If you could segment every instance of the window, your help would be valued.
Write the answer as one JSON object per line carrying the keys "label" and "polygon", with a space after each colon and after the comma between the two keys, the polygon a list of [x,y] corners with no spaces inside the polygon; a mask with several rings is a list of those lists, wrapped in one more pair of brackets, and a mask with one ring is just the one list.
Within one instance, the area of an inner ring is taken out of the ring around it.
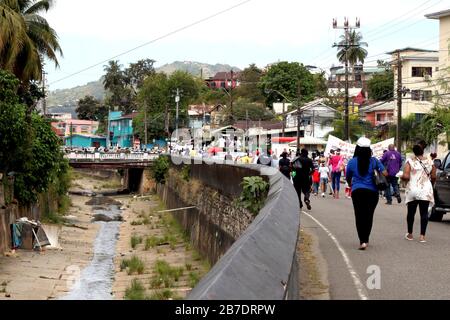
{"label": "window", "polygon": [[412,77],[423,77],[426,75],[432,76],[432,67],[412,67]]}
{"label": "window", "polygon": [[376,114],[376,121],[383,121],[384,119],[384,114]]}
{"label": "window", "polygon": [[432,91],[430,90],[411,90],[411,99],[417,101],[432,101]]}
{"label": "window", "polygon": [[220,82],[220,87],[225,88],[225,83],[226,85],[225,81],[221,81],[223,82]]}
{"label": "window", "polygon": [[81,127],[81,133],[87,134],[88,132],[89,134],[89,126],[83,125]]}
{"label": "window", "polygon": [[421,122],[425,116],[425,114],[421,113],[417,113],[416,112],[415,117],[416,122]]}

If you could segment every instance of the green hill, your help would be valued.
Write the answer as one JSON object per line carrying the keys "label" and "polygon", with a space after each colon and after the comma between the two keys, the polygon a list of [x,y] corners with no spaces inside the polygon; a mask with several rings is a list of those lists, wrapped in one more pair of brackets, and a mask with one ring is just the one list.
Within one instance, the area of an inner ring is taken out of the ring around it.
{"label": "green hill", "polygon": [[[47,102],[50,112],[56,112],[61,109],[68,110],[75,109],[77,105],[78,100],[85,97],[87,95],[91,95],[100,100],[104,100],[105,92],[101,78],[100,80],[87,83],[88,84],[68,89],[60,89],[49,92]],[[240,71],[240,69],[226,64],[218,64],[212,65],[204,63],[188,61],[177,61],[170,64],[166,64],[160,67],[156,68],[156,72],[162,72],[170,74],[178,70],[185,71],[193,75],[199,77],[202,73],[204,79],[214,76],[218,72],[223,72],[232,70],[236,71]]]}

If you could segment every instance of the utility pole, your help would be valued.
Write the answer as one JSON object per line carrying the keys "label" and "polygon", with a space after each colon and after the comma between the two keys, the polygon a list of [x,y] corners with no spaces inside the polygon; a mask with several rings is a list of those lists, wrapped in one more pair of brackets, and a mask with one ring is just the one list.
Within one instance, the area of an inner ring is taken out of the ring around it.
{"label": "utility pole", "polygon": [[285,108],[285,102],[283,99],[283,113],[282,118],[283,118],[282,122],[283,120],[282,127],[282,137],[285,137],[285,128],[286,116],[285,111],[286,113]]}
{"label": "utility pole", "polygon": [[298,98],[297,105],[297,152],[301,151],[300,150],[300,126],[301,118],[300,105],[301,95],[301,91],[300,82],[298,85],[298,95],[297,100]]}
{"label": "utility pole", "polygon": [[313,111],[312,120],[312,136],[315,137],[315,112],[313,109],[312,113]]}
{"label": "utility pole", "polygon": [[[46,74],[47,74],[44,70],[44,68],[43,69],[42,67],[42,84],[43,98],[42,103],[43,113],[44,117],[45,117],[47,113],[46,98]],[[44,67],[45,63],[43,66]]]}
{"label": "utility pole", "polygon": [[400,51],[397,51],[397,128],[396,132],[397,140],[397,150],[400,154],[401,152],[402,145],[401,136],[401,131],[402,111],[402,96],[403,92],[402,87],[402,63],[400,55]]}
{"label": "utility pole", "polygon": [[345,52],[345,90],[344,113],[344,140],[348,141],[350,136],[349,123],[349,94],[348,63],[349,65],[348,58],[348,52],[351,47],[356,47],[360,45],[358,44],[350,43],[349,35],[349,31],[360,28],[360,22],[359,18],[356,19],[356,23],[354,26],[350,26],[347,18],[345,18],[343,26],[337,26],[337,20],[333,18],[333,29],[343,29],[345,33],[345,43],[342,45],[335,44],[333,47],[344,48]]}
{"label": "utility pole", "polygon": [[148,129],[147,112],[147,104],[148,103],[144,102],[144,140],[145,148],[147,148],[148,142]]}
{"label": "utility pole", "polygon": [[180,95],[180,91],[178,87],[176,90],[175,103],[176,101],[176,139],[178,143],[178,134],[179,116],[179,107]]}

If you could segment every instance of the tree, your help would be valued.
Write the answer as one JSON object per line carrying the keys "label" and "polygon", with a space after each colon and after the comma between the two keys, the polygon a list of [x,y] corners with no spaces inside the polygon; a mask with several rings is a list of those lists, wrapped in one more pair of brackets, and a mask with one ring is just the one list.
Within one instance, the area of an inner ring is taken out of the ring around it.
{"label": "tree", "polygon": [[[359,137],[360,137],[368,132],[370,133],[372,130],[370,123],[359,119],[358,115],[349,115],[349,133],[350,131],[349,138],[353,141],[357,141]],[[330,134],[344,140],[344,118],[338,118],[331,122],[334,129]]]}
{"label": "tree", "polygon": [[[368,54],[367,50],[363,48],[369,45],[365,42],[361,42],[362,38],[362,34],[354,30],[349,33],[348,43],[350,46],[347,51],[345,47],[338,51],[337,56],[338,60],[344,64],[347,59],[349,63],[353,68],[359,61],[363,65],[364,61]],[[347,46],[347,40],[345,35],[341,35],[341,41],[339,42],[339,46]]]}
{"label": "tree", "polygon": [[284,100],[284,97],[279,94],[278,91],[290,100],[295,101],[300,97],[301,102],[308,102],[314,100],[315,90],[315,86],[314,77],[304,65],[296,62],[280,62],[270,66],[268,70],[261,78],[259,86],[262,90],[266,98],[266,106],[271,107],[274,102]]}
{"label": "tree", "polygon": [[55,63],[58,68],[58,63],[57,54],[62,55],[62,50],[59,44],[56,32],[50,26],[46,20],[40,14],[49,10],[53,6],[53,1],[49,0],[0,0],[0,11],[2,15],[0,22],[0,68],[10,71],[16,75],[25,85],[31,80],[40,80],[42,75],[43,60],[45,58]]}
{"label": "tree", "polygon": [[125,83],[131,87],[136,94],[137,90],[143,85],[145,78],[155,73],[154,64],[156,60],[148,59],[143,59],[135,63],[131,63],[129,67],[124,71]]}
{"label": "tree", "polygon": [[381,73],[377,73],[367,82],[369,98],[378,101],[384,101],[392,99],[394,95],[394,74],[391,70]]}
{"label": "tree", "polygon": [[250,64],[249,67],[245,68],[240,74],[240,78],[241,82],[240,86],[233,90],[233,96],[237,98],[244,98],[251,102],[260,102],[260,103],[264,102],[265,98],[261,89],[258,84],[264,72],[254,64]]}
{"label": "tree", "polygon": [[257,121],[259,120],[263,121],[272,120],[276,118],[273,112],[267,108],[265,106],[263,103],[256,103],[246,99],[240,98],[235,102],[233,109],[233,119],[237,121],[238,120],[246,120],[248,115],[248,119],[253,121]]}
{"label": "tree", "polygon": [[78,107],[76,108],[76,112],[79,119],[84,120],[98,120],[103,119],[103,113],[101,116],[99,113],[101,106],[100,102],[92,96],[88,95],[81,99],[80,99],[78,103]]}
{"label": "tree", "polygon": [[26,114],[26,107],[19,102],[19,97],[17,93],[19,82],[13,75],[0,69],[0,170],[2,174],[2,181],[5,192],[5,202],[7,203],[13,199],[9,198],[10,189],[8,183],[8,178],[10,173],[14,172],[18,159],[23,159],[26,152],[26,145],[24,145],[24,133],[27,127]]}
{"label": "tree", "polygon": [[324,97],[328,96],[328,87],[326,77],[326,75],[324,71],[320,72],[322,73],[318,73],[313,75],[315,87],[315,96],[318,97]]}

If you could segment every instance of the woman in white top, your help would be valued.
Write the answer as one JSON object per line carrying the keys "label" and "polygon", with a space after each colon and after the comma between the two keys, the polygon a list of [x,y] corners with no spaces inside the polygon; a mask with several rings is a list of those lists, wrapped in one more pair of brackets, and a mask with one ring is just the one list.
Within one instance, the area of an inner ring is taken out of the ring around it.
{"label": "woman in white top", "polygon": [[421,229],[419,241],[421,242],[425,242],[425,236],[428,219],[428,208],[430,203],[434,203],[433,186],[436,180],[436,169],[431,160],[425,157],[423,148],[419,145],[415,145],[413,148],[414,156],[406,161],[403,175],[401,178],[406,181],[408,181],[406,188],[406,202],[408,210],[407,218],[408,232],[405,236],[405,239],[409,240],[413,240],[413,230],[414,218],[418,205],[420,210],[421,222]]}

